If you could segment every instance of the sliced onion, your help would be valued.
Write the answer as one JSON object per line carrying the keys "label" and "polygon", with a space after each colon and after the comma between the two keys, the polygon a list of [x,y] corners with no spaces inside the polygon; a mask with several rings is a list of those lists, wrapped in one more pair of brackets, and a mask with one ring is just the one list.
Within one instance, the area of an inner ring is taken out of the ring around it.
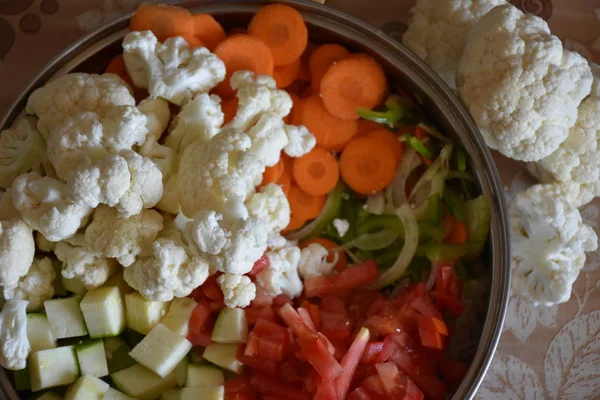
{"label": "sliced onion", "polygon": [[432,263],[432,264],[429,277],[425,285],[425,289],[426,291],[430,291],[434,286],[436,281],[437,272],[438,266],[439,268],[439,263]]}
{"label": "sliced onion", "polygon": [[439,155],[432,164],[425,172],[413,188],[409,197],[409,201],[413,199],[416,194],[423,186],[432,181],[434,177],[438,174],[440,170],[445,171],[446,175],[449,170],[449,164],[453,148],[452,144],[447,144],[441,151]]}
{"label": "sliced onion", "polygon": [[373,233],[369,233],[361,235],[339,248],[341,250],[345,250],[353,248],[357,248],[364,251],[379,250],[384,248],[395,242],[399,235],[388,229],[382,229],[381,231]]}
{"label": "sliced onion", "polygon": [[420,123],[416,126],[422,129],[428,134],[433,137],[445,143],[451,143],[452,141],[451,139],[445,136],[436,129],[430,126],[426,125],[422,123]]}
{"label": "sliced onion", "polygon": [[393,283],[400,278],[414,257],[418,245],[419,237],[419,228],[415,217],[409,205],[405,202],[396,212],[404,227],[405,239],[403,247],[398,258],[392,266],[387,270],[380,274],[376,281],[369,285],[368,288],[378,290]]}
{"label": "sliced onion", "polygon": [[406,183],[408,178],[414,170],[422,164],[422,160],[416,151],[411,146],[407,151],[399,168],[396,173],[393,181],[389,188],[389,194],[392,199],[387,199],[389,203],[393,204],[395,207],[399,207],[408,201],[406,194]]}

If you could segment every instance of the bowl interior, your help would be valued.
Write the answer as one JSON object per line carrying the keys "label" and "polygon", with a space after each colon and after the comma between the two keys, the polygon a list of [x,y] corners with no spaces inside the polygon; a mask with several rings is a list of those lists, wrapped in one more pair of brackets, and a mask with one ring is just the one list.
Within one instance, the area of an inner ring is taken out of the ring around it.
{"label": "bowl interior", "polygon": [[[462,143],[470,155],[474,174],[482,193],[486,194],[490,200],[491,212],[491,225],[490,238],[485,256],[492,273],[487,315],[478,347],[467,375],[455,394],[456,399],[472,398],[483,377],[498,343],[508,299],[509,259],[507,224],[502,186],[492,158],[469,115],[442,80],[412,53],[383,33],[354,18],[320,5],[292,0],[278,1],[289,4],[302,11],[308,24],[311,39],[318,43],[339,43],[355,51],[366,52],[381,62],[393,84],[413,93],[442,131]],[[121,52],[120,41],[127,32],[128,15],[84,37],[50,62],[27,86],[0,121],[0,129],[5,129],[22,110],[30,93],[50,79],[71,72],[101,73],[112,57]],[[195,12],[211,13],[226,29],[247,24],[260,5],[260,1],[242,1],[234,4],[210,3],[201,0],[180,2]],[[5,372],[0,368],[0,389],[4,390],[8,398],[17,400],[17,396],[7,380]]]}

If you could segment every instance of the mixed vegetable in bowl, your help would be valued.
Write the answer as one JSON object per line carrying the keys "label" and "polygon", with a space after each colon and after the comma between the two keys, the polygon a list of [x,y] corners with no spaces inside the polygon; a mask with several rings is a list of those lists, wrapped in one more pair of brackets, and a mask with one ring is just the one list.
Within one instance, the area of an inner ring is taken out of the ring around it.
{"label": "mixed vegetable in bowl", "polygon": [[479,334],[479,319],[484,311],[488,271],[481,257],[489,231],[490,216],[487,198],[479,195],[466,150],[431,123],[417,100],[390,88],[383,68],[369,54],[353,53],[338,44],[312,44],[300,12],[277,4],[262,7],[248,26],[227,33],[211,16],[174,7],[143,5],[134,15],[120,55],[111,62],[104,75],[68,74],[49,83],[30,95],[25,118],[1,136],[20,138],[3,146],[17,149],[12,166],[3,170],[4,188],[0,212],[3,268],[0,277],[5,303],[0,313],[1,365],[14,371],[15,388],[31,398],[99,399],[278,399],[442,399],[451,394],[464,377]]}

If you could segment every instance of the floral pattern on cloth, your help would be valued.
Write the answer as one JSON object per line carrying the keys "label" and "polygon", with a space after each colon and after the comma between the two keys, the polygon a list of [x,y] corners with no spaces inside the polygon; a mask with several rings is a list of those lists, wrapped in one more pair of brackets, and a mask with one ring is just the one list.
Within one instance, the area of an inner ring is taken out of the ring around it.
{"label": "floral pattern on cloth", "polygon": [[[514,297],[510,298],[504,329],[498,350],[477,395],[477,399],[560,399],[569,400],[600,399],[600,251],[589,254],[586,264],[574,286],[572,296],[568,303],[549,308],[534,308]],[[0,74],[3,90],[0,94],[0,109],[4,109],[18,92],[45,63],[71,43],[99,26],[134,10],[144,0],[0,0]],[[552,32],[561,38],[567,48],[578,52],[591,61],[600,62],[600,0],[509,0],[512,4],[527,12],[532,13],[548,21]],[[396,39],[400,39],[406,28],[409,11],[416,0],[326,0],[327,5],[365,20]],[[534,182],[524,165],[494,154],[495,160],[506,188],[505,195],[507,201]],[[600,230],[600,199],[581,209],[583,218],[598,231]]]}

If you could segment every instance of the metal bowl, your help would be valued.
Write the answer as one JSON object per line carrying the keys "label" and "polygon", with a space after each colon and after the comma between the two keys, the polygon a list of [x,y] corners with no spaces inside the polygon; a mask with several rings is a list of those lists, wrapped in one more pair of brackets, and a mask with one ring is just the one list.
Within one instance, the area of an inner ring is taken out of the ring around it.
{"label": "metal bowl", "polygon": [[[451,90],[426,64],[399,43],[382,32],[357,19],[335,10],[315,3],[292,0],[279,0],[279,2],[293,6],[303,13],[312,39],[318,42],[333,42],[342,44],[354,50],[368,53],[380,61],[385,68],[391,81],[415,93],[422,101],[429,113],[445,132],[462,142],[472,159],[472,164],[481,192],[489,196],[491,207],[491,228],[486,261],[492,272],[490,293],[486,318],[479,344],[467,374],[454,395],[453,399],[469,399],[473,397],[488,368],[500,338],[508,301],[510,270],[508,228],[502,185],[490,153],[469,114]],[[84,37],[69,47],[47,64],[17,97],[0,121],[0,129],[6,129],[23,109],[31,92],[53,78],[71,72],[100,72],[119,51],[121,40],[127,32],[129,16],[124,17]],[[260,5],[269,1],[240,1],[229,3],[218,1],[189,0],[177,3],[196,12],[210,13],[226,27],[245,26]],[[5,398],[13,400],[19,399],[4,370],[0,369],[0,390]]]}

